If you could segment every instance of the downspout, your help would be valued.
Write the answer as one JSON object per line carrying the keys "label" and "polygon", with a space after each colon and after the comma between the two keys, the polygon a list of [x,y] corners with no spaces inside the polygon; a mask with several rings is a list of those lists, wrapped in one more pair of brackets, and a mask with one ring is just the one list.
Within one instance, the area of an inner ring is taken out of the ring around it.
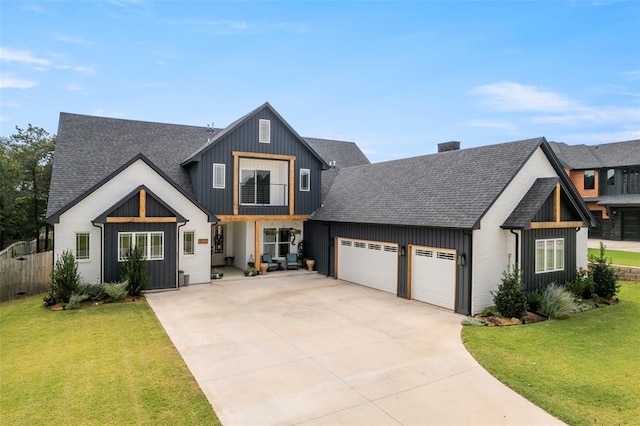
{"label": "downspout", "polygon": [[[176,288],[180,287],[179,286],[179,280],[178,276],[180,268],[180,254],[179,250],[180,242],[180,228],[184,226],[189,222],[187,220],[183,223],[178,225],[177,229],[176,254],[176,271],[175,275],[176,283]],[[194,241],[194,246],[196,245],[196,241]]]}
{"label": "downspout", "polygon": [[515,265],[516,269],[519,269],[519,234],[513,231],[515,230],[511,229],[510,230],[510,234],[511,232],[514,236],[515,234]]}
{"label": "downspout", "polygon": [[469,250],[467,254],[467,264],[469,279],[468,292],[467,296],[469,301],[469,307],[465,315],[471,315],[472,313],[473,299],[472,301],[473,291],[473,230],[465,230],[462,235],[469,237]]}
{"label": "downspout", "polygon": [[331,275],[331,245],[332,247],[331,238],[331,225],[327,223],[323,223],[323,225],[327,227],[327,240],[328,244],[327,249],[327,273],[326,277],[329,278]]}
{"label": "downspout", "polygon": [[103,253],[104,249],[103,242],[103,237],[104,227],[102,226],[96,225],[94,221],[91,221],[92,225],[100,229],[100,273],[98,281],[98,283],[102,283],[103,281],[104,266],[103,263]]}

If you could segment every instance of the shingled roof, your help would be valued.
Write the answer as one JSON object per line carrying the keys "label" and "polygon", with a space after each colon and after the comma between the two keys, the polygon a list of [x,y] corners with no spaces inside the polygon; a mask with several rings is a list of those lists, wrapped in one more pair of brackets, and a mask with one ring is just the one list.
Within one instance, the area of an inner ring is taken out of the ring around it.
{"label": "shingled roof", "polygon": [[570,169],[575,170],[630,166],[633,165],[640,165],[640,139],[634,140],[619,142],[596,145],[570,145],[560,142],[550,142],[550,145],[564,166]]}
{"label": "shingled roof", "polygon": [[345,168],[340,170],[321,208],[312,215],[312,220],[363,223],[405,225],[472,229],[477,227],[482,217],[538,147],[545,145],[550,153],[544,137],[526,140],[441,153],[368,165]]}
{"label": "shingled roof", "polygon": [[518,206],[514,210],[501,227],[507,229],[529,229],[532,219],[542,206],[556,186],[560,181],[558,177],[553,177],[549,178],[538,178],[531,187],[522,199]]}
{"label": "shingled roof", "polygon": [[323,201],[325,199],[336,178],[339,169],[347,167],[351,167],[370,164],[369,160],[355,143],[343,141],[314,138],[305,137],[304,138],[314,151],[323,158],[325,162],[331,166],[330,169],[322,171],[322,185],[321,192]]}
{"label": "shingled roof", "polygon": [[135,157],[141,155],[157,166],[178,189],[190,197],[194,194],[189,174],[179,163],[184,157],[184,152],[192,152],[203,145],[219,130],[201,127],[127,120],[66,113],[61,113],[59,123],[52,174],[47,217],[51,216],[89,191]]}

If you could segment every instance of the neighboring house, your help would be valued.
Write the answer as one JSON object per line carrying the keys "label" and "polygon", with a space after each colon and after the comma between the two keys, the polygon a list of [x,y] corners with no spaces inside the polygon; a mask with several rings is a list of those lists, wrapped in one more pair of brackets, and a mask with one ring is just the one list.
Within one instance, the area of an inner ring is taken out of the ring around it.
{"label": "neighboring house", "polygon": [[269,253],[274,258],[283,258],[288,251],[297,252],[297,245],[305,236],[291,231],[303,229],[303,223],[321,204],[321,170],[329,168],[325,162],[284,120],[267,102],[224,129],[154,123],[62,113],[60,117],[47,217],[55,228],[55,257],[70,249],[77,258],[82,279],[91,282],[106,282],[119,280],[123,260],[132,247],[142,247],[149,262],[153,289],[177,287],[178,269],[189,275],[192,283],[210,281],[210,267],[232,261],[238,268],[245,268],[249,259],[258,263],[262,253]]}
{"label": "neighboring house", "polygon": [[179,269],[190,275],[192,282],[209,282],[211,267],[232,262],[239,269],[266,253],[277,259],[301,250],[316,262],[318,272],[468,314],[492,304],[491,295],[509,264],[520,264],[529,290],[552,281],[563,282],[574,278],[576,267],[586,267],[586,229],[594,220],[544,138],[462,150],[457,142],[442,143],[437,154],[371,165],[355,143],[300,137],[267,102],[224,129],[154,123],[61,113],[59,125],[47,217],[54,227],[56,257],[68,249],[75,254],[83,280],[90,282],[119,281],[122,262],[133,247],[143,248],[152,277],[151,289],[176,288]]}
{"label": "neighboring house", "polygon": [[315,259],[318,272],[410,298],[423,301],[465,314],[475,313],[492,304],[491,291],[496,289],[503,273],[511,263],[520,265],[528,291],[554,281],[563,283],[575,278],[576,267],[586,267],[587,229],[593,219],[544,137],[510,143],[460,150],[452,143],[443,144],[448,151],[431,155],[340,169],[323,204],[305,225],[305,252]]}
{"label": "neighboring house", "polygon": [[592,238],[601,238],[607,240],[617,240],[640,241],[640,140],[627,141],[590,146],[584,145],[568,145],[564,143],[550,143],[559,159],[598,223],[598,226],[591,228],[588,235]]}

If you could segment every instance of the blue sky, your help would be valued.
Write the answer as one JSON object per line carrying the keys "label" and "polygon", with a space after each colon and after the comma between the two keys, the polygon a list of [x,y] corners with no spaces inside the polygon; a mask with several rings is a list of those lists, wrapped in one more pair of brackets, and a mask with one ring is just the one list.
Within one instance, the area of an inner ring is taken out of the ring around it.
{"label": "blue sky", "polygon": [[56,134],[59,111],[171,123],[223,127],[268,100],[301,135],[356,141],[373,162],[436,152],[436,143],[459,139],[463,148],[540,136],[573,144],[595,144],[640,138],[640,1],[425,1],[389,2],[379,1],[181,2],[133,0],[91,1],[0,1],[0,136],[7,136],[30,123]]}

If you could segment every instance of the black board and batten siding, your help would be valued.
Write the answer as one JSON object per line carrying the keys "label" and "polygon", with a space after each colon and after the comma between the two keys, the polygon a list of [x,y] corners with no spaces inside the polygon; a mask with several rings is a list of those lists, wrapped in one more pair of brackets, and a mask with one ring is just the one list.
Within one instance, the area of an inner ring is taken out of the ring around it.
{"label": "black board and batten siding", "polygon": [[460,254],[465,253],[467,261],[466,266],[457,265],[456,313],[469,314],[471,310],[471,278],[472,240],[471,231],[456,229],[443,229],[419,227],[345,223],[313,221],[304,222],[304,257],[316,259],[315,267],[318,272],[325,275],[335,277],[335,253],[334,242],[336,238],[349,238],[394,243],[405,247],[406,256],[399,256],[398,269],[398,285],[397,296],[407,298],[409,245],[415,245],[454,249]]}
{"label": "black board and batten siding", "polygon": [[[190,164],[190,172],[198,200],[217,215],[233,215],[233,180],[234,166],[232,151],[295,156],[295,168],[293,180],[295,201],[295,215],[310,214],[321,206],[321,184],[320,173],[322,169],[322,162],[279,120],[277,116],[267,109],[263,109],[204,151],[196,158],[197,164]],[[289,207],[277,206],[239,206],[239,213],[260,215],[289,214]],[[225,164],[225,189],[213,189],[213,163]],[[259,143],[258,138],[259,119],[271,120],[271,143]],[[310,191],[299,191],[300,168],[311,170]]]}
{"label": "black board and batten siding", "polygon": [[118,232],[164,232],[164,260],[159,260],[147,261],[148,268],[151,278],[149,289],[160,289],[173,288],[177,287],[177,227],[176,223],[130,223],[116,224],[107,223],[104,228],[105,249],[104,256],[104,282],[115,282],[120,281],[122,270],[122,263],[118,261]]}
{"label": "black board and batten siding", "polygon": [[[526,231],[522,231],[522,255],[521,264],[523,275],[523,281],[528,292],[545,286],[553,282],[560,284],[564,284],[568,281],[573,281],[576,276],[576,255],[577,241],[575,228],[560,228],[556,229],[538,229]],[[564,238],[564,271],[559,271],[536,274],[535,269],[536,247],[536,240],[545,239],[556,239],[559,238]]]}

